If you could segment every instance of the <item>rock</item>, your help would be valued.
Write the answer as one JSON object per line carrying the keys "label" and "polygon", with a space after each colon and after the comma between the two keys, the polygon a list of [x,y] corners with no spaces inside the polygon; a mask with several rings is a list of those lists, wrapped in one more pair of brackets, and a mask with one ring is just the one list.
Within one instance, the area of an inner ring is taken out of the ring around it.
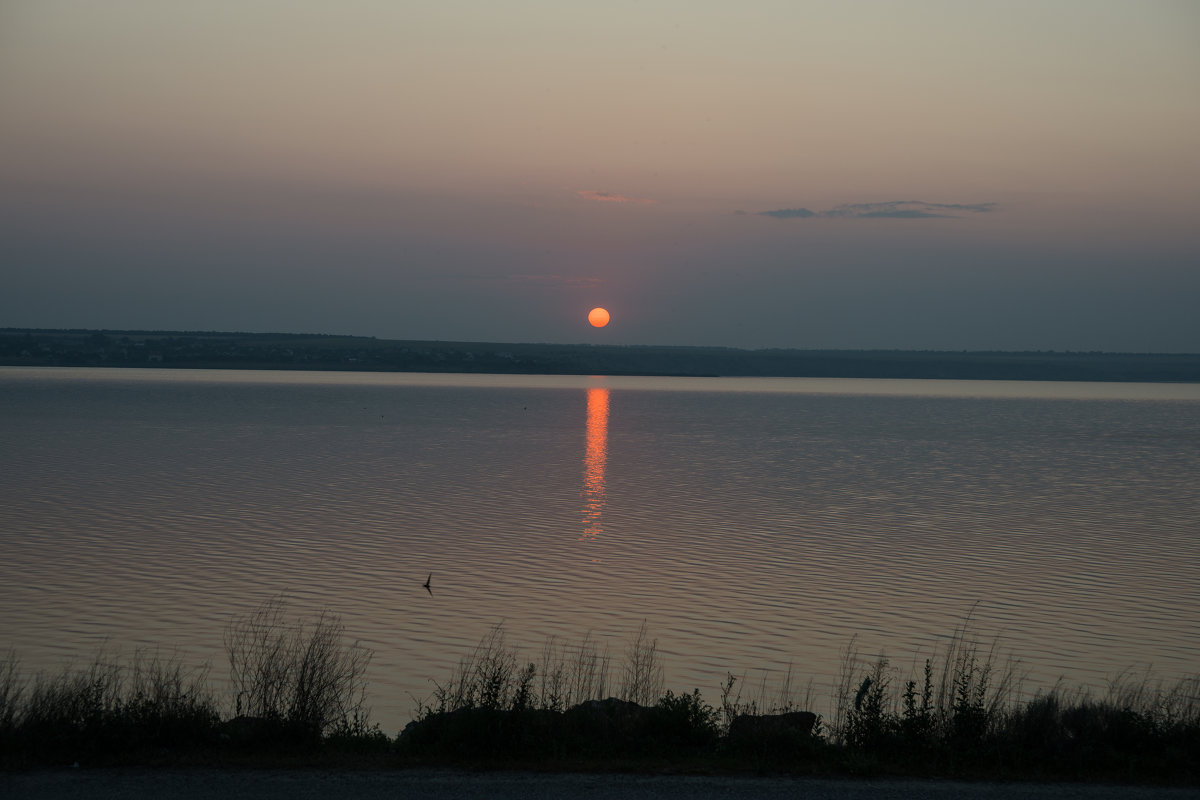
{"label": "rock", "polygon": [[728,742],[735,747],[752,747],[760,749],[786,749],[799,745],[809,738],[817,722],[817,714],[806,711],[766,715],[739,715],[731,722],[728,733]]}
{"label": "rock", "polygon": [[640,749],[648,734],[648,721],[651,709],[632,702],[611,697],[604,700],[589,700],[573,706],[564,712],[565,732],[568,741],[566,745],[584,752],[612,754]]}
{"label": "rock", "polygon": [[585,714],[601,715],[613,721],[634,720],[642,720],[648,711],[647,707],[631,701],[622,700],[615,697],[610,697],[603,700],[587,700],[571,708],[568,713],[573,712]]}
{"label": "rock", "polygon": [[536,709],[509,710],[469,708],[427,714],[423,718],[408,723],[398,738],[398,746],[411,753],[469,756],[533,755],[551,749],[561,737],[562,715],[558,712]]}
{"label": "rock", "polygon": [[268,748],[314,743],[320,740],[320,732],[317,728],[280,719],[245,715],[240,715],[218,725],[218,739],[223,743],[237,747]]}
{"label": "rock", "polygon": [[220,740],[238,746],[250,744],[257,744],[269,741],[278,735],[281,727],[278,721],[265,718],[245,715],[241,715],[219,724],[219,734]]}

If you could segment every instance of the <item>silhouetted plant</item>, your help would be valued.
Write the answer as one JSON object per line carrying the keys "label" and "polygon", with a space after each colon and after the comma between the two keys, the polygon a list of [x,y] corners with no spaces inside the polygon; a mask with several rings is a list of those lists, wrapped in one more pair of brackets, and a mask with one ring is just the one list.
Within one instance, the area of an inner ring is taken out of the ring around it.
{"label": "silhouetted plant", "polygon": [[602,698],[607,695],[611,661],[607,649],[598,650],[588,634],[576,650],[570,684],[570,692],[566,699],[567,705],[577,704],[585,700]]}
{"label": "silhouetted plant", "polygon": [[463,709],[477,709],[495,710],[509,707],[514,688],[514,677],[517,661],[517,651],[506,645],[503,625],[497,625],[485,635],[468,656],[462,658],[445,685],[435,683],[433,698],[435,705],[429,708],[429,712],[445,712]]}
{"label": "silhouetted plant", "polygon": [[951,721],[952,725],[951,736],[962,743],[978,742],[986,732],[990,716],[985,704],[990,674],[990,665],[979,666],[975,653],[962,653],[954,665],[953,684],[954,690]]}
{"label": "silhouetted plant", "polygon": [[1131,711],[1146,719],[1148,724],[1159,730],[1167,731],[1182,726],[1196,725],[1200,720],[1200,676],[1191,676],[1180,680],[1170,687],[1165,687],[1147,671],[1141,674],[1129,670],[1118,675],[1110,681],[1104,703],[1109,706]]}
{"label": "silhouetted plant", "polygon": [[43,746],[54,748],[80,748],[91,742],[104,742],[104,722],[115,715],[121,705],[121,666],[102,654],[81,671],[65,668],[56,675],[39,674],[33,681],[22,715],[22,731],[25,736]]}
{"label": "silhouetted plant", "polygon": [[1002,718],[1018,678],[1017,663],[1010,658],[1000,662],[998,637],[985,649],[972,631],[970,613],[951,635],[938,673],[931,658],[925,660],[920,681],[911,677],[904,682],[902,695],[898,699],[892,695],[891,673],[886,660],[881,658],[865,667],[853,637],[844,651],[836,698],[834,734],[843,742],[859,748],[899,747],[920,748],[942,741],[960,747],[977,747]]}
{"label": "silhouetted plant", "polygon": [[589,699],[599,699],[606,695],[610,669],[610,658],[606,650],[598,650],[589,632],[578,645],[569,645],[552,636],[547,638],[536,666],[536,707],[548,710],[561,710]]}
{"label": "silhouetted plant", "polygon": [[625,700],[648,706],[653,704],[662,696],[664,679],[663,669],[657,659],[657,640],[649,638],[645,621],[643,622],[627,650],[626,657],[623,667],[620,697]]}
{"label": "silhouetted plant", "polygon": [[0,663],[0,741],[7,740],[13,733],[18,720],[18,715],[25,686],[19,675],[19,660],[15,651],[10,650],[4,659]]}
{"label": "silhouetted plant", "polygon": [[503,647],[503,636],[498,632],[499,646],[488,646],[475,661],[475,684],[478,688],[478,697],[474,705],[483,709],[492,710],[509,707],[514,690],[514,677],[517,661],[516,653]]}
{"label": "silhouetted plant", "polygon": [[659,699],[650,716],[652,737],[661,744],[673,747],[704,747],[715,743],[720,733],[718,713],[704,701],[699,689],[694,689],[691,694],[675,694],[669,690]]}
{"label": "silhouetted plant", "polygon": [[999,637],[995,638],[987,649],[983,649],[971,626],[971,613],[957,628],[947,647],[938,699],[938,711],[943,727],[942,735],[962,745],[978,744],[1000,717],[1018,680],[1017,663],[1010,658],[1006,660],[1002,670],[996,671],[999,654]]}
{"label": "silhouetted plant", "polygon": [[740,679],[729,671],[721,688],[720,726],[722,733],[727,733],[733,720],[740,715],[757,713],[757,706],[754,700],[742,701],[741,687],[744,683],[744,676]]}
{"label": "silhouetted plant", "polygon": [[[562,710],[590,699],[602,699],[607,689],[611,661],[606,651],[598,650],[589,635],[577,646],[568,646],[551,637],[544,644],[539,663],[528,662],[522,668],[518,649],[507,644],[503,625],[496,625],[467,656],[462,658],[445,684],[436,684],[431,703],[421,705],[418,713],[427,714],[470,708]],[[644,623],[626,650],[627,661],[622,666],[621,699],[652,706],[661,697],[663,671],[657,660],[657,642],[649,638]]]}
{"label": "silhouetted plant", "polygon": [[208,665],[195,669],[185,668],[177,656],[165,657],[156,652],[137,652],[129,669],[129,686],[121,705],[122,724],[129,739],[161,744],[170,743],[195,743],[209,740],[219,718],[215,701],[208,687]]}
{"label": "silhouetted plant", "polygon": [[[997,645],[981,646],[965,622],[955,630],[943,655],[925,659],[921,671],[903,681],[885,657],[860,658],[853,639],[845,650],[832,743],[824,741],[811,717],[771,719],[768,715],[793,708],[790,670],[777,697],[768,699],[766,672],[755,697],[742,698],[743,679],[727,673],[719,711],[706,704],[698,689],[687,695],[667,691],[648,705],[605,696],[609,659],[587,636],[578,647],[548,639],[539,660],[525,661],[497,625],[460,664],[449,682],[435,692],[436,708],[425,708],[400,740],[399,757],[618,759],[693,757],[709,753],[747,768],[820,769],[855,774],[886,772],[980,776],[1195,782],[1200,739],[1200,675],[1164,685],[1147,673],[1122,673],[1101,696],[1057,686],[1023,703],[1011,702],[1016,667],[997,657]],[[230,624],[227,637],[240,717],[221,724],[205,668],[185,669],[177,657],[139,650],[130,661],[100,653],[90,663],[22,679],[15,653],[0,663],[0,753],[4,766],[67,761],[93,756],[137,760],[143,752],[160,759],[166,748],[206,748],[205,757],[263,743],[263,737],[300,733],[330,751],[391,758],[392,741],[369,722],[363,699],[364,650],[342,642],[342,626],[328,613],[310,622],[289,622],[279,599]],[[623,690],[645,692],[663,674],[644,624],[629,647],[621,673]],[[739,721],[735,736],[728,723],[740,713],[756,717]]]}
{"label": "silhouetted plant", "polygon": [[548,636],[542,649],[541,662],[543,667],[538,674],[538,703],[541,707],[559,712],[565,707],[568,694],[570,690],[567,684],[567,673],[561,654],[561,648],[555,636]]}
{"label": "silhouetted plant", "polygon": [[881,657],[875,661],[871,673],[864,677],[855,695],[853,707],[847,715],[846,742],[852,746],[866,749],[879,747],[888,743],[894,736],[898,727],[898,721],[891,709],[892,705],[890,691],[890,668],[886,658]]}
{"label": "silhouetted plant", "polygon": [[249,615],[232,619],[226,629],[225,642],[236,699],[236,714],[258,718],[279,726],[280,734],[314,740],[337,728],[361,728],[367,715],[365,703],[365,673],[373,653],[357,644],[343,643],[344,627],[336,615],[324,610],[313,620],[287,619],[285,599],[278,597],[269,600]]}
{"label": "silhouetted plant", "polygon": [[813,684],[810,680],[801,699],[797,700],[792,688],[794,671],[790,664],[780,682],[775,685],[773,691],[768,689],[769,673],[763,670],[755,697],[744,697],[743,692],[746,682],[745,674],[739,677],[728,671],[721,689],[721,702],[719,710],[720,729],[723,733],[727,732],[732,721],[739,715],[782,714],[797,710],[809,710],[813,705]]}
{"label": "silhouetted plant", "polygon": [[149,746],[166,747],[202,744],[213,741],[219,716],[206,682],[207,669],[185,669],[177,658],[139,651],[130,665],[102,652],[83,669],[67,667],[55,675],[39,674],[12,719],[11,734],[25,746],[50,753],[69,751],[79,754],[130,751]]}
{"label": "silhouetted plant", "polygon": [[933,670],[931,661],[927,658],[924,663],[923,676],[920,693],[918,694],[916,681],[912,678],[906,681],[903,696],[903,715],[900,726],[900,731],[904,740],[911,744],[926,744],[933,734],[935,725],[933,699]]}

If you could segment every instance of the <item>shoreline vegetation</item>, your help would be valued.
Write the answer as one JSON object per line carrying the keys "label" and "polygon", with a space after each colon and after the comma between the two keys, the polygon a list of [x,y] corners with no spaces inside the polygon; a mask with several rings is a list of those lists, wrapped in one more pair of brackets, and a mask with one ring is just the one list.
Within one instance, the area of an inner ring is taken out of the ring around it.
{"label": "shoreline vegetation", "polygon": [[969,614],[943,647],[907,675],[882,656],[864,656],[852,639],[845,649],[830,715],[813,708],[812,684],[802,687],[791,669],[770,692],[764,684],[748,696],[745,678],[730,673],[708,700],[700,688],[678,693],[665,687],[657,642],[644,627],[616,654],[587,635],[577,643],[551,638],[531,657],[506,642],[503,626],[493,628],[416,709],[413,720],[395,736],[370,721],[366,675],[372,653],[347,637],[340,619],[329,610],[311,618],[292,617],[281,596],[228,623],[224,637],[229,679],[217,689],[209,666],[190,667],[177,657],[143,650],[126,659],[102,651],[87,664],[26,676],[14,651],[0,657],[0,764],[6,771],[61,766],[408,768],[412,767],[922,778],[1016,781],[1068,781],[1176,785],[1200,785],[1200,674],[1166,686],[1148,674],[1117,676],[1102,697],[1059,685],[1028,695],[1022,691],[1020,665],[973,629]]}
{"label": "shoreline vegetation", "polygon": [[1141,382],[1200,382],[1200,354],[1065,352],[743,349],[725,347],[459,342],[398,340],[335,335],[109,330],[0,328],[0,366],[57,366],[311,370],[585,375],[589,374],[712,377],[789,377]]}

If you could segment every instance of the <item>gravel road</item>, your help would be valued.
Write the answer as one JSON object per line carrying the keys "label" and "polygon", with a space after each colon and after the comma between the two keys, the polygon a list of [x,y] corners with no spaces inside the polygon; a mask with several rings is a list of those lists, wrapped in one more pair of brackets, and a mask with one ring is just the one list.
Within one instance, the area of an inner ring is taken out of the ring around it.
{"label": "gravel road", "polygon": [[186,800],[217,798],[249,798],[253,800],[291,800],[359,798],[440,800],[454,798],[496,798],[500,800],[615,798],[621,800],[680,800],[684,798],[747,799],[802,798],[806,800],[894,800],[923,797],[932,800],[1010,798],[1025,800],[1117,800],[1180,800],[1200,797],[1200,788],[1161,788],[1101,786],[1077,784],[967,783],[948,781],[897,781],[589,774],[476,773],[436,770],[375,771],[241,770],[151,770],[141,769],[83,770],[73,769],[0,774],[0,797],[24,800],[120,800],[126,798],[176,798]]}

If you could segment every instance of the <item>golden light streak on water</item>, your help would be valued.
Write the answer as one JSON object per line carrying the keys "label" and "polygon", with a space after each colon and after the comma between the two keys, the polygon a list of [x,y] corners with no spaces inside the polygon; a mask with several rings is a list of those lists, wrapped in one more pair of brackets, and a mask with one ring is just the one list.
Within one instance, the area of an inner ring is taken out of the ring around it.
{"label": "golden light streak on water", "polygon": [[609,389],[601,387],[592,387],[587,390],[586,448],[583,465],[584,471],[582,495],[583,499],[583,533],[580,541],[596,540],[603,532],[602,516],[605,504],[605,476],[607,453],[609,402]]}

